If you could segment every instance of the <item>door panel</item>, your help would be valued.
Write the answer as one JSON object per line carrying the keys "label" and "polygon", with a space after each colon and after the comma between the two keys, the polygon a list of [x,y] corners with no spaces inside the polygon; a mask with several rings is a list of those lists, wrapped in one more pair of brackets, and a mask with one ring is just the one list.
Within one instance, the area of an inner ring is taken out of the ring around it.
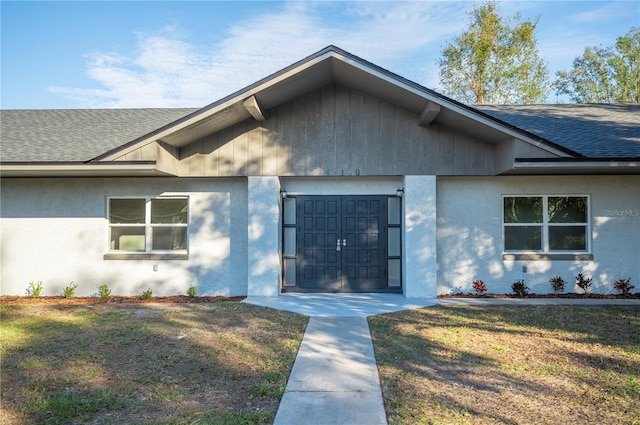
{"label": "door panel", "polygon": [[386,197],[356,196],[343,196],[343,213],[344,231],[347,241],[343,267],[347,270],[343,277],[343,289],[349,291],[369,291],[385,289],[388,284],[382,275],[381,270],[384,266],[386,259],[384,251],[380,246],[380,240],[384,233],[380,231],[386,227]]}
{"label": "door panel", "polygon": [[333,197],[298,197],[298,223],[302,223],[302,229],[298,233],[299,240],[298,245],[303,252],[298,251],[300,280],[298,278],[298,287],[310,289],[339,290],[341,286],[339,270],[339,263],[340,259],[336,250],[336,242],[338,238],[338,227],[339,217],[337,205],[338,201]]}
{"label": "door panel", "polygon": [[299,225],[297,233],[297,273],[296,286],[301,290],[360,292],[387,290],[386,223],[387,219],[386,204],[387,196],[297,196],[298,221]]}

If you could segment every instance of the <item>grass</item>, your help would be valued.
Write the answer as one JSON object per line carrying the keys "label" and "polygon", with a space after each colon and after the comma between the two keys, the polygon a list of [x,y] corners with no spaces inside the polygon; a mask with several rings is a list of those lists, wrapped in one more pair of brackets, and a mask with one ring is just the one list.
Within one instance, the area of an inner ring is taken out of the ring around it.
{"label": "grass", "polygon": [[[303,316],[234,302],[186,304],[0,305],[1,389],[0,423],[5,424],[248,424],[272,424],[308,319]],[[381,380],[386,411],[390,424],[640,424],[640,309],[636,307],[452,307],[442,306],[376,316],[369,319]]]}
{"label": "grass", "polygon": [[39,305],[1,305],[0,346],[2,377],[0,419],[1,424],[85,424],[265,424],[272,423],[307,322],[304,316],[233,302],[220,302],[213,304],[104,304],[87,306]]}
{"label": "grass", "polygon": [[458,307],[440,306],[384,315],[369,318],[389,424],[636,424],[640,424],[640,308],[531,306],[527,307]]}

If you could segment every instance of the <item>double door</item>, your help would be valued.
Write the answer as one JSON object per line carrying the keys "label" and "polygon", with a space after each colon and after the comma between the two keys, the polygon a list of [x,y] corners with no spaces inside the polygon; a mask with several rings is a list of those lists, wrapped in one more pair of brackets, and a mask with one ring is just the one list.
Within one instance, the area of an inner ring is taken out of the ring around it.
{"label": "double door", "polygon": [[[291,209],[295,201],[295,225],[290,225],[285,216],[285,253],[287,255],[287,246],[292,244],[295,230],[295,251],[289,247],[288,252],[295,255],[293,259],[295,263],[295,276],[292,270],[285,270],[285,289],[313,292],[399,292],[401,288],[388,288],[388,245],[387,241],[388,213],[388,196],[299,196],[289,200]],[[289,262],[289,268],[293,267],[293,262]],[[287,259],[285,255],[285,267]]]}

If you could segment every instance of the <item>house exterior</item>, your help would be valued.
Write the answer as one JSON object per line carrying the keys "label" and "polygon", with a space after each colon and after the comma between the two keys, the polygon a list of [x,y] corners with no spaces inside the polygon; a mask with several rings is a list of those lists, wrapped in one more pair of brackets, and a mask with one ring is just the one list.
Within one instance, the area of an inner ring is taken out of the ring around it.
{"label": "house exterior", "polygon": [[560,105],[467,107],[331,45],[281,71],[201,109],[66,110],[2,110],[0,231],[2,295],[23,295],[30,281],[43,281],[45,294],[56,295],[71,282],[78,284],[77,295],[91,295],[106,283],[115,295],[135,295],[150,287],[155,295],[183,294],[194,284],[199,295],[276,296],[284,292],[389,292],[417,298],[470,290],[472,280],[483,279],[491,293],[509,293],[513,282],[522,278],[534,292],[551,293],[550,277],[562,276],[571,292],[577,273],[593,278],[593,292],[613,292],[613,280],[630,277],[633,283],[640,282],[640,105]]}

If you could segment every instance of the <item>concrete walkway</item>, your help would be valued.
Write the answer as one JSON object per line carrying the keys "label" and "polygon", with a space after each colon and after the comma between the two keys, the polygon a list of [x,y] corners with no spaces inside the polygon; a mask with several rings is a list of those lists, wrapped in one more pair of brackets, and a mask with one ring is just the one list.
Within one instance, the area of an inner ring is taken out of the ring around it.
{"label": "concrete walkway", "polygon": [[382,425],[387,423],[382,397],[378,373],[367,321],[365,317],[311,317],[274,421],[274,425],[330,425]]}
{"label": "concrete walkway", "polygon": [[291,293],[268,297],[259,297],[251,296],[245,299],[245,303],[293,312],[313,317],[321,316],[362,317],[436,305],[440,302],[435,298],[406,298],[400,294],[315,294]]}
{"label": "concrete walkway", "polygon": [[273,425],[387,425],[386,418],[375,357],[366,316],[423,307],[437,304],[437,299],[410,299],[398,294],[284,294],[276,297],[248,297],[244,302],[251,304],[311,315]]}
{"label": "concrete walkway", "polygon": [[395,294],[285,294],[275,297],[248,297],[243,302],[256,305],[290,311],[310,316],[308,324],[273,425],[387,425],[386,417],[367,316],[435,305],[577,305],[586,306],[609,305],[631,305],[640,306],[640,300],[557,299],[533,298],[514,299],[472,298],[459,298],[443,299],[427,298],[411,299]]}

